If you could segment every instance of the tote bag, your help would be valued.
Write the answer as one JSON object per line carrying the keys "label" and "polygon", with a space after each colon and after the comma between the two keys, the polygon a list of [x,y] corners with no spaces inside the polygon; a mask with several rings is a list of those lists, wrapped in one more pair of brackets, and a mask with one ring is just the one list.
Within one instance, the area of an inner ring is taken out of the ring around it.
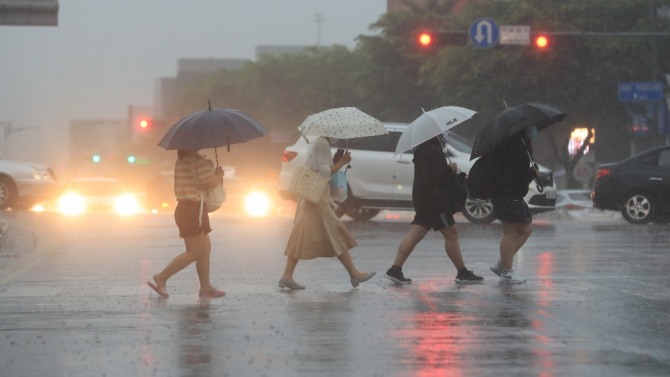
{"label": "tote bag", "polygon": [[303,199],[313,203],[319,203],[328,188],[329,182],[329,178],[321,175],[304,165],[303,165],[296,168],[289,184],[288,191]]}

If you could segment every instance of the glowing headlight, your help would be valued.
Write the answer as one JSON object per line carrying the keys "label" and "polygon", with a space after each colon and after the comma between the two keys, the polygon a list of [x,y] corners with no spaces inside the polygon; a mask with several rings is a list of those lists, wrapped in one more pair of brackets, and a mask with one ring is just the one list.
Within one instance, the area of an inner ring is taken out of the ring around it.
{"label": "glowing headlight", "polygon": [[140,206],[139,202],[136,197],[130,194],[123,194],[116,198],[115,202],[114,207],[115,212],[119,214],[124,216],[128,216],[136,214],[140,212]]}
{"label": "glowing headlight", "polygon": [[270,211],[270,200],[267,194],[259,191],[254,191],[247,194],[244,201],[244,208],[246,212],[249,216],[255,217],[259,217],[268,215]]}
{"label": "glowing headlight", "polygon": [[81,196],[77,194],[73,193],[69,193],[59,198],[57,206],[58,212],[68,216],[74,216],[82,214],[86,209],[85,203],[85,199]]}

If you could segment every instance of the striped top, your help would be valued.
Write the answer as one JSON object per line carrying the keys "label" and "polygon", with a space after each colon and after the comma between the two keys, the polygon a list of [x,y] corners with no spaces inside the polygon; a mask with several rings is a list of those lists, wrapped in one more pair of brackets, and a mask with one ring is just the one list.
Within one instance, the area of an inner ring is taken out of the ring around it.
{"label": "striped top", "polygon": [[[174,191],[177,200],[185,200],[200,201],[200,194],[198,190],[198,186],[213,179],[215,175],[215,168],[213,162],[199,155],[195,155],[186,157],[182,159],[177,159],[174,171]],[[195,166],[199,178],[199,182],[195,181],[194,168]]]}

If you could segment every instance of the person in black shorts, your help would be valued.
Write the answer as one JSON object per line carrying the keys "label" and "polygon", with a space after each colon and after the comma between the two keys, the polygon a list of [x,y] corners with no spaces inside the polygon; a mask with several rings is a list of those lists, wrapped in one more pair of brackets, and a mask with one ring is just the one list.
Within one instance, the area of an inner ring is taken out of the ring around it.
{"label": "person in black shorts", "polygon": [[528,192],[530,182],[538,176],[537,171],[532,160],[532,151],[531,140],[537,132],[532,128],[526,128],[508,138],[491,152],[492,171],[496,173],[491,176],[492,196],[491,200],[495,217],[502,223],[502,235],[499,248],[500,254],[500,260],[489,269],[500,277],[500,282],[507,284],[520,284],[525,283],[526,279],[513,273],[513,259],[515,255],[525,243],[532,232],[532,217],[526,203],[523,199]]}
{"label": "person in black shorts", "polygon": [[481,283],[484,279],[466,268],[461,252],[455,221],[449,205],[449,195],[446,187],[446,175],[458,172],[456,163],[448,164],[444,149],[444,136],[440,135],[421,144],[415,148],[413,160],[414,166],[414,177],[412,193],[412,197],[415,210],[415,216],[409,231],[399,245],[395,259],[390,269],[386,272],[385,277],[397,283],[404,284],[411,284],[411,279],[405,278],[401,268],[416,246],[431,229],[438,231],[443,235],[447,254],[458,271],[455,279],[456,283]]}
{"label": "person in black shorts", "polygon": [[170,263],[161,271],[153,276],[153,281],[147,281],[148,286],[164,298],[170,298],[166,288],[168,279],[195,261],[200,288],[199,298],[216,298],[225,296],[225,292],[217,289],[210,283],[210,265],[211,243],[209,234],[212,230],[210,226],[209,216],[201,201],[200,190],[214,187],[222,182],[224,173],[221,167],[215,167],[211,161],[206,159],[195,151],[186,151],[178,150],[175,164],[174,177],[174,191],[177,203],[174,213],[174,217],[179,233],[179,237],[184,240],[185,251],[174,257]]}

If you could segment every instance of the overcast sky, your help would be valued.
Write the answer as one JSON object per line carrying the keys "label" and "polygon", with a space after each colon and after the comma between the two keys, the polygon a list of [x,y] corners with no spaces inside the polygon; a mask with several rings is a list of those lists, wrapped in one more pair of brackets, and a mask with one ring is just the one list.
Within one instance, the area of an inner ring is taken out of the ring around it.
{"label": "overcast sky", "polygon": [[[27,130],[13,133],[8,140],[8,152],[1,151],[6,158],[36,161],[55,158],[54,166],[65,152],[65,133],[71,119],[125,119],[128,105],[152,105],[155,80],[160,77],[176,77],[177,60],[181,58],[255,58],[256,45],[315,45],[320,34],[320,45],[339,44],[354,47],[356,37],[361,34],[371,34],[369,27],[385,12],[387,0],[114,0],[110,1],[60,0],[58,27],[0,26],[0,125],[11,123],[14,128],[31,127]],[[322,16],[321,32],[317,33],[316,13]]]}

